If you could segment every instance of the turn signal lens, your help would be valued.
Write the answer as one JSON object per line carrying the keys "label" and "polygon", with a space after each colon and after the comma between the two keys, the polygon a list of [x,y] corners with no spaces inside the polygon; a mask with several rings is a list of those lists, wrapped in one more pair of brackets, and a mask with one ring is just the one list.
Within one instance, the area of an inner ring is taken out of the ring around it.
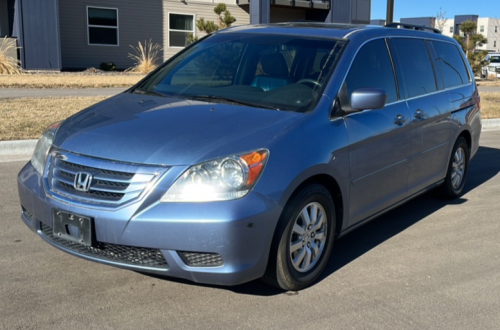
{"label": "turn signal lens", "polygon": [[259,150],[246,155],[239,157],[247,164],[248,170],[248,178],[247,185],[251,185],[257,180],[260,175],[262,170],[268,154],[267,150]]}

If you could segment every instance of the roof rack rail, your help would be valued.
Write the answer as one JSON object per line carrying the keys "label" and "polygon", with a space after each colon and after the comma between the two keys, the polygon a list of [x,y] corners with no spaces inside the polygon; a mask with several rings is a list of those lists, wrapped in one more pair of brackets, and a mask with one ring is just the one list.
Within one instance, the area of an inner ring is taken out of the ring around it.
{"label": "roof rack rail", "polygon": [[385,27],[392,28],[402,28],[415,30],[422,31],[430,31],[434,33],[441,34],[441,31],[437,29],[429,27],[411,24],[410,24],[394,22],[392,23],[386,24]]}

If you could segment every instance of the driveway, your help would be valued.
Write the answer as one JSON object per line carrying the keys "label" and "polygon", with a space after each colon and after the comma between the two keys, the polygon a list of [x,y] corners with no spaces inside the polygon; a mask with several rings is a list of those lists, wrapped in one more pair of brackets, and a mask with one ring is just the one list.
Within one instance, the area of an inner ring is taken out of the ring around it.
{"label": "driveway", "polygon": [[157,278],[94,263],[70,256],[46,244],[21,222],[16,186],[16,175],[24,164],[20,162],[0,163],[0,208],[2,212],[0,236],[0,329],[288,329],[498,329],[500,324],[500,140],[500,131],[483,132],[479,152],[471,164],[465,196],[455,201],[443,201],[426,194],[400,207],[345,236],[337,242],[323,277],[313,286],[298,293],[284,293],[268,287],[258,281],[230,288],[199,285],[183,281]]}

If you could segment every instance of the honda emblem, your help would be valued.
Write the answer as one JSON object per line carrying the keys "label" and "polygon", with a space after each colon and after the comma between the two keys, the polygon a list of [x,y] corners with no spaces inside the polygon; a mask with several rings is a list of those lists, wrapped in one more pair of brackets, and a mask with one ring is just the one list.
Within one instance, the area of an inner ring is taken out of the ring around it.
{"label": "honda emblem", "polygon": [[90,173],[82,172],[78,172],[75,176],[74,184],[73,185],[76,190],[84,192],[88,192],[90,189],[92,179],[92,175]]}

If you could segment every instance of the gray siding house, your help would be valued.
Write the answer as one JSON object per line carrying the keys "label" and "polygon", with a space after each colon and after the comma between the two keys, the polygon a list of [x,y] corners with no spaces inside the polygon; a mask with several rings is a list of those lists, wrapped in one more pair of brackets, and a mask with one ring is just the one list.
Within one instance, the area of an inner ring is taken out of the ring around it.
{"label": "gray siding house", "polygon": [[218,3],[225,3],[227,8],[236,19],[234,25],[284,22],[295,20],[310,20],[337,23],[370,24],[371,0],[198,0],[0,0],[0,35],[16,38],[18,45],[21,49],[19,55],[23,68],[35,70],[78,70],[98,66],[103,62],[114,62],[119,69],[128,68],[134,64],[128,55],[133,51],[131,47],[148,40],[162,45],[163,51],[160,55],[165,61],[188,44],[187,36],[191,33],[200,38],[204,33],[196,30],[196,20],[200,18],[216,21],[217,17],[213,10]]}

